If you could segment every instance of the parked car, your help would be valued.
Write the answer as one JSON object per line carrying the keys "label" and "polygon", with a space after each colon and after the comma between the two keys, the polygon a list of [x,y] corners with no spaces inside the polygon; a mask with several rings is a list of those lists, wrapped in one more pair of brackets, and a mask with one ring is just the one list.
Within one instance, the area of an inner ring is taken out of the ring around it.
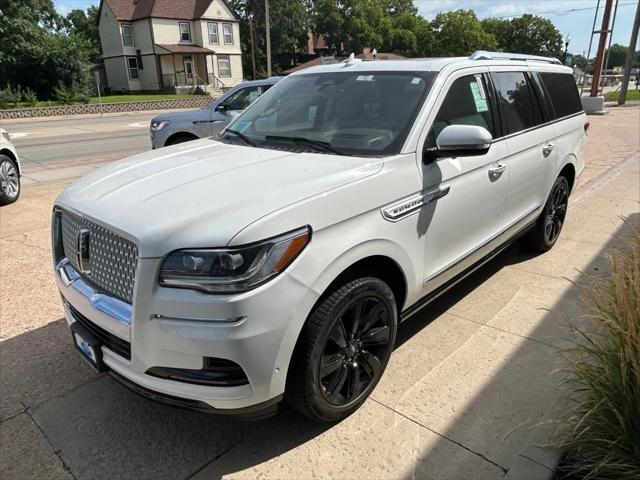
{"label": "parked car", "polygon": [[583,155],[587,124],[571,69],[554,59],[503,53],[478,52],[467,58],[361,62],[352,58],[341,64],[319,66],[288,76],[234,120],[220,136],[138,155],[87,175],[65,190],[54,203],[53,230],[55,276],[78,351],[95,369],[106,372],[148,397],[204,411],[258,417],[272,413],[283,398],[305,415],[323,421],[338,421],[358,409],[380,380],[392,352],[398,326],[517,239],[536,253],[551,249],[558,239],[567,213],[569,195],[584,166]]}
{"label": "parked car", "polygon": [[0,127],[0,206],[12,204],[18,200],[21,189],[20,175],[21,177],[21,169],[20,162],[15,147],[11,142],[9,133],[4,129]]}
{"label": "parked car", "polygon": [[240,113],[278,81],[283,77],[271,77],[267,79],[244,82],[231,89],[208,106],[200,109],[164,114],[153,118],[150,124],[150,135],[153,149],[216,135]]}

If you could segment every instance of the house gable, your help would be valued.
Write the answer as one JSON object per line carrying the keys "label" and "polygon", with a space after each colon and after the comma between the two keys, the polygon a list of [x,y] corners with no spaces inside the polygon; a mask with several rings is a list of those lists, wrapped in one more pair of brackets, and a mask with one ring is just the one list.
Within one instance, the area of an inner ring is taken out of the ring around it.
{"label": "house gable", "polygon": [[206,10],[202,12],[201,18],[206,19],[220,19],[237,20],[237,17],[224,1],[220,0],[212,0]]}

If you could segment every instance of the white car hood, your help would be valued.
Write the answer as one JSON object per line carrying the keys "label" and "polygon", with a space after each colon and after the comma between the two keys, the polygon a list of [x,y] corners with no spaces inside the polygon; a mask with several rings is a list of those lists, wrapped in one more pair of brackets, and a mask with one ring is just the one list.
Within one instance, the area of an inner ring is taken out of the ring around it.
{"label": "white car hood", "polygon": [[221,247],[227,245],[238,232],[261,217],[287,206],[374,174],[381,169],[383,163],[380,159],[351,157],[314,153],[296,153],[223,144],[209,139],[204,139],[137,155],[102,168],[79,179],[58,197],[56,204],[118,231],[138,244],[140,257],[160,257],[175,249],[199,247]]}

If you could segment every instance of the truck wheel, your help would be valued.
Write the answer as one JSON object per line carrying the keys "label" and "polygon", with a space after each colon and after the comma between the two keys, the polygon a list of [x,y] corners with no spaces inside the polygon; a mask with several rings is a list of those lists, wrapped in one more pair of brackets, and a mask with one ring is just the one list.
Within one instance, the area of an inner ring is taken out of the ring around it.
{"label": "truck wheel", "polygon": [[394,294],[387,284],[378,278],[364,277],[349,282],[333,291],[312,312],[302,332],[290,373],[287,399],[297,411],[315,420],[330,422],[339,421],[352,413],[365,401],[380,379],[386,367],[394,345],[398,321]]}
{"label": "truck wheel", "polygon": [[21,186],[17,166],[11,158],[0,153],[0,205],[8,205],[14,203],[19,198]]}
{"label": "truck wheel", "polygon": [[567,180],[564,176],[560,176],[556,180],[542,212],[533,229],[531,230],[523,237],[522,242],[525,247],[532,251],[539,252],[545,252],[551,249],[555,244],[559,236],[563,226],[568,206],[569,190],[569,185]]}

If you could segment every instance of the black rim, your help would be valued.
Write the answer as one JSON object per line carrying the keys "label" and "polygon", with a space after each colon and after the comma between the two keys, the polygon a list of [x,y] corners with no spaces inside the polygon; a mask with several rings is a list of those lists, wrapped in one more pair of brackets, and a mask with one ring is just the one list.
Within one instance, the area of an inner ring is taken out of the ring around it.
{"label": "black rim", "polygon": [[560,233],[566,214],[568,202],[568,187],[563,181],[562,183],[557,184],[551,194],[551,201],[548,212],[545,218],[544,233],[547,244],[551,244],[556,241]]}
{"label": "black rim", "polygon": [[371,296],[358,299],[348,306],[334,323],[324,346],[320,361],[319,378],[321,389],[327,402],[336,406],[344,406],[357,400],[379,377],[389,349],[391,313],[385,303],[376,297]]}

